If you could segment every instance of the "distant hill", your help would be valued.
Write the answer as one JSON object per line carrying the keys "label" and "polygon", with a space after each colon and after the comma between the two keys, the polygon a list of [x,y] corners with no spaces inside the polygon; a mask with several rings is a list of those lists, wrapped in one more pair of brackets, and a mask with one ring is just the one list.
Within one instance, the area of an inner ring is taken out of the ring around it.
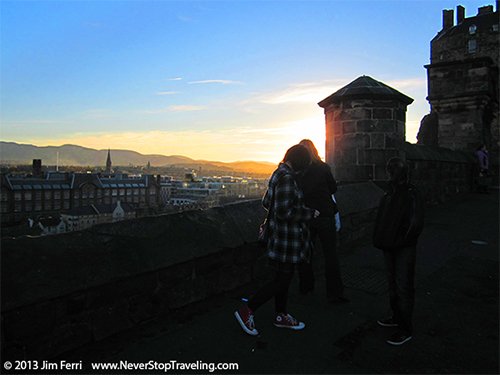
{"label": "distant hill", "polygon": [[[0,161],[4,164],[31,164],[33,159],[42,159],[43,165],[56,165],[59,156],[59,166],[105,166],[108,150],[98,150],[75,145],[49,146],[39,147],[34,145],[0,141]],[[264,174],[270,174],[276,167],[274,163],[246,161],[227,163],[214,161],[196,160],[183,156],[175,155],[169,156],[154,154],[145,155],[134,151],[126,150],[115,150],[111,149],[111,157],[113,166],[126,166],[131,165],[136,166],[140,165],[145,166],[148,162],[154,167],[180,165],[197,169],[201,167],[204,169],[216,169],[227,170],[228,173],[235,171]]]}

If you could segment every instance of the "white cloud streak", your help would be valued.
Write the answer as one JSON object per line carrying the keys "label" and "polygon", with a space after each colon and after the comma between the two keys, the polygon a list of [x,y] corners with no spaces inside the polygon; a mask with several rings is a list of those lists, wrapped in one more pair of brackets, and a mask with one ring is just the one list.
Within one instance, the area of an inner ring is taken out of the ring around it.
{"label": "white cloud streak", "polygon": [[[269,104],[273,105],[280,104],[302,103],[307,104],[316,103],[327,97],[350,83],[353,79],[336,79],[317,82],[310,82],[290,84],[288,87],[271,92],[257,94],[253,97],[242,104],[256,103]],[[425,78],[409,78],[384,82],[382,82],[398,90],[406,90],[419,89],[426,86],[427,82]]]}
{"label": "white cloud streak", "polygon": [[178,112],[186,112],[199,111],[207,109],[208,108],[204,106],[188,105],[172,105],[170,106],[165,108],[154,110],[150,110],[140,111],[140,113],[152,115],[157,114],[167,113]]}
{"label": "white cloud streak", "polygon": [[157,92],[156,95],[163,96],[170,95],[174,95],[179,93],[176,91],[159,91],[161,92]]}
{"label": "white cloud streak", "polygon": [[214,80],[206,80],[192,81],[187,83],[190,84],[220,84],[225,85],[236,84],[240,84],[244,83],[240,81],[228,80],[212,79]]}

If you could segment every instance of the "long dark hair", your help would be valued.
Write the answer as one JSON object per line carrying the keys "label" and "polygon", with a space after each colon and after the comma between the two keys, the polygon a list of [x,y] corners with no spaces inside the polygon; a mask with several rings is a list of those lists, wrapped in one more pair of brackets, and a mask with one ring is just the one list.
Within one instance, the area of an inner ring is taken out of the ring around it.
{"label": "long dark hair", "polygon": [[299,144],[300,145],[304,146],[309,152],[313,161],[321,161],[321,158],[320,158],[317,150],[314,144],[311,140],[307,139],[304,139],[300,141]]}
{"label": "long dark hair", "polygon": [[309,152],[304,146],[297,144],[288,149],[283,159],[283,163],[290,163],[295,172],[299,172],[304,170],[310,165],[311,161],[311,157]]}

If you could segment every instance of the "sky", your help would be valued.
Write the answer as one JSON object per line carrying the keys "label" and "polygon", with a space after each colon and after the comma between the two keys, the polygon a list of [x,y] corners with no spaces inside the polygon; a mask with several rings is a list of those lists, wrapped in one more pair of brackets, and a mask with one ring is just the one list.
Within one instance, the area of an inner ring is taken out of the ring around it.
{"label": "sky", "polygon": [[430,41],[442,27],[442,10],[464,5],[467,17],[476,16],[478,7],[495,3],[491,1],[405,0],[339,1],[166,1],[42,1],[1,0],[0,5],[0,140],[40,146],[74,144],[97,149],[129,149],[145,154],[182,155],[197,159],[231,162],[245,160],[279,162],[289,147],[304,138],[310,138],[324,157],[325,129],[324,111],[316,103],[363,75],[367,75],[392,87],[415,100],[407,109],[406,140],[415,144],[421,118],[429,112],[425,64],[429,63]]}

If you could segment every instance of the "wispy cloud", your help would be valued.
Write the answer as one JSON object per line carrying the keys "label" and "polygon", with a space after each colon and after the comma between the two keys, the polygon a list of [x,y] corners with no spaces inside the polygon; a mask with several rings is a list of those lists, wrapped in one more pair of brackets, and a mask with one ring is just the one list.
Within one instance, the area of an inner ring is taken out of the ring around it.
{"label": "wispy cloud", "polygon": [[177,91],[159,91],[161,92],[157,92],[156,95],[164,96],[167,95],[174,95],[178,93]]}
{"label": "wispy cloud", "polygon": [[401,89],[411,89],[418,88],[427,87],[427,79],[424,77],[420,77],[416,78],[411,78],[395,80],[390,80],[384,83],[398,90]]}
{"label": "wispy cloud", "polygon": [[205,110],[207,107],[203,106],[191,105],[171,105],[171,106],[164,108],[159,109],[151,110],[140,111],[140,113],[152,115],[157,114],[167,113],[178,112],[188,112]]}
{"label": "wispy cloud", "polygon": [[170,105],[167,109],[168,112],[183,112],[198,111],[206,109],[207,108],[203,106],[187,105],[172,105],[171,107]]}
{"label": "wispy cloud", "polygon": [[256,94],[252,99],[251,97],[250,102],[255,102],[267,104],[277,104],[300,103],[315,103],[334,92],[347,83],[349,81],[338,79],[334,80],[315,82],[311,82],[291,84],[288,87],[271,92]]}
{"label": "wispy cloud", "polygon": [[206,80],[192,81],[187,83],[190,84],[219,84],[226,85],[236,84],[240,84],[244,83],[240,81],[228,80],[212,79],[214,80]]}
{"label": "wispy cloud", "polygon": [[[259,103],[268,104],[272,104],[311,103],[316,103],[335,92],[352,81],[352,78],[338,79],[315,82],[296,83],[288,85],[288,87],[269,92],[261,93],[256,94],[248,100],[245,101],[241,104]],[[396,89],[406,90],[419,89],[426,86],[427,82],[425,78],[408,78],[399,80],[385,81],[384,83]]]}
{"label": "wispy cloud", "polygon": [[171,78],[168,78],[167,81],[178,81],[182,80],[182,77],[175,77]]}

